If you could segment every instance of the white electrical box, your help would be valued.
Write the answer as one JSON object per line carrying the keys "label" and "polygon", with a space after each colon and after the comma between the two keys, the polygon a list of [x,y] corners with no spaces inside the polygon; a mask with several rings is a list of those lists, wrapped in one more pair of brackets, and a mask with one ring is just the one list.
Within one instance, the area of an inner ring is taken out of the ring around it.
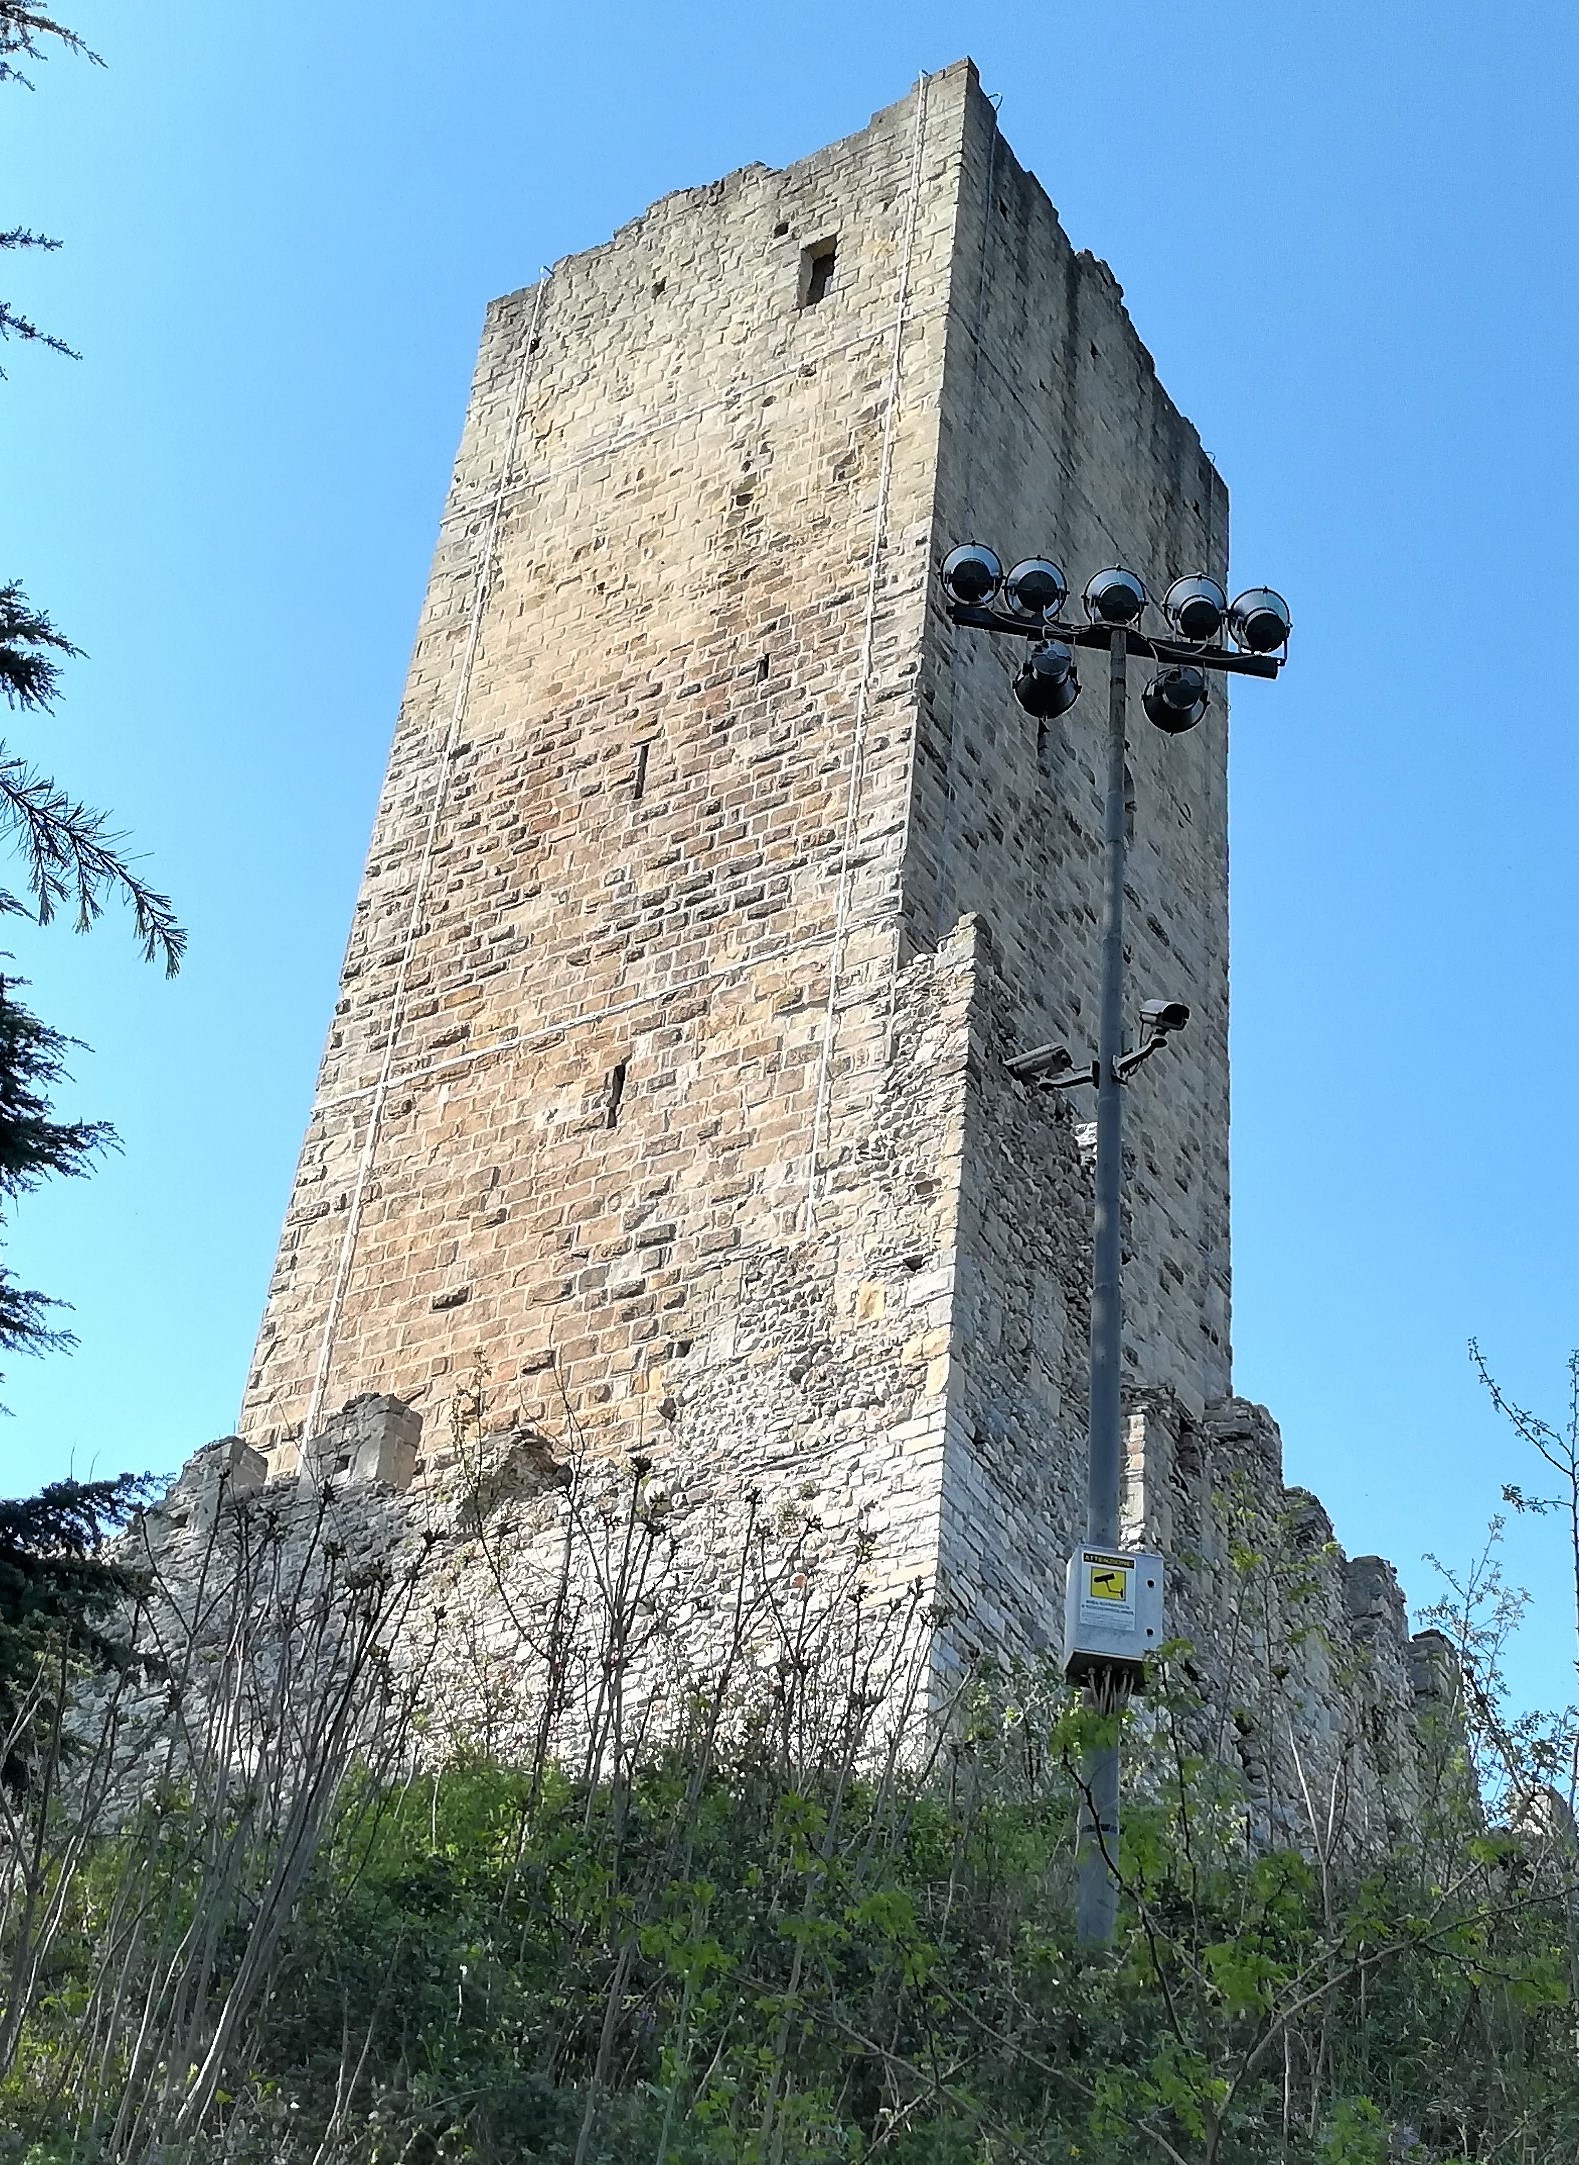
{"label": "white electrical box", "polygon": [[1158,1554],[1083,1547],[1069,1560],[1065,1611],[1064,1670],[1071,1682],[1116,1671],[1138,1687],[1142,1678],[1142,1664],[1163,1642],[1163,1560]]}

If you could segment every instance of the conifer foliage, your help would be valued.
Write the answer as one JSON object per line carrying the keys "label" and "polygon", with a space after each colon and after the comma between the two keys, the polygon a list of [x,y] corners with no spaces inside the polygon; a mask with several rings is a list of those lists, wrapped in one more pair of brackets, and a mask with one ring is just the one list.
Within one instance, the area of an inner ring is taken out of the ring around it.
{"label": "conifer foliage", "polygon": [[[0,741],[0,821],[7,825],[23,865],[25,896],[0,889],[0,912],[23,912],[46,924],[64,907],[72,910],[78,931],[90,928],[110,896],[118,893],[132,908],[136,933],[148,960],[162,959],[169,975],[177,970],[186,941],[168,897],[151,887],[121,850],[122,837],[110,829],[105,814],[82,803]],[[0,585],[0,694],[15,710],[49,712],[58,689],[59,657],[80,652],[27,597],[17,580]]]}
{"label": "conifer foliage", "polygon": [[31,1783],[57,1732],[63,1704],[55,1679],[79,1677],[85,1667],[111,1672],[124,1666],[130,1651],[116,1614],[135,1584],[131,1571],[105,1552],[109,1541],[125,1525],[148,1491],[143,1476],[124,1475],[85,1482],[67,1480],[50,1484],[32,1498],[0,1501],[0,1786],[14,1792]]}
{"label": "conifer foliage", "polygon": [[[33,87],[26,66],[46,59],[52,46],[97,62],[98,58],[69,27],[16,0],[0,0],[0,83]],[[0,339],[39,344],[74,359],[75,351],[60,338],[44,330],[10,302],[0,296]],[[52,252],[61,246],[58,240],[21,225],[0,230],[0,251],[40,250]]]}
{"label": "conifer foliage", "polygon": [[[53,1685],[54,1674],[115,1666],[122,1659],[123,1637],[111,1624],[112,1612],[131,1586],[127,1573],[106,1556],[105,1549],[145,1493],[141,1476],[122,1475],[104,1480],[53,1482],[35,1497],[0,1501],[0,1783],[14,1788],[26,1779],[39,1738],[58,1720],[60,1693]],[[16,1200],[51,1175],[79,1176],[115,1137],[107,1124],[54,1119],[49,1094],[63,1077],[67,1040],[46,1025],[17,998],[17,981],[0,977],[0,1223]],[[0,1263],[0,1354],[34,1353],[69,1348],[73,1336],[51,1320],[56,1301],[20,1283],[11,1269]]]}
{"label": "conifer foliage", "polygon": [[[161,960],[170,975],[178,968],[186,940],[170,901],[139,875],[103,813],[87,805],[0,742],[0,817],[22,862],[23,894],[0,890],[0,912],[24,912],[47,924],[63,907],[72,910],[78,930],[88,929],[113,895],[123,898],[132,908],[136,933],[147,958]],[[13,577],[0,582],[0,698],[23,715],[50,712],[58,690],[60,662],[80,651]],[[44,61],[54,48],[97,61],[75,31],[17,0],[0,0],[0,86],[32,87],[26,66]],[[66,341],[42,328],[20,308],[0,297],[0,340],[41,345],[59,354],[76,357]],[[58,240],[20,224],[0,230],[0,252],[55,251]]]}
{"label": "conifer foliage", "polygon": [[[113,1131],[104,1123],[55,1120],[48,1093],[63,1077],[67,1040],[47,1026],[16,997],[18,981],[0,977],[0,1221],[18,1197],[32,1190],[49,1174],[72,1176],[86,1172],[96,1154],[114,1142]],[[49,1311],[55,1304],[44,1294],[21,1286],[9,1268],[0,1263],[0,1352],[36,1352],[70,1345],[72,1336],[49,1322]]]}
{"label": "conifer foliage", "polygon": [[[17,889],[0,886],[0,914],[27,915],[46,925],[64,908],[72,911],[78,931],[89,929],[113,894],[129,902],[143,953],[175,973],[186,941],[168,898],[148,885],[126,857],[104,813],[89,807],[0,741],[0,829],[7,829],[22,872]],[[48,1174],[79,1175],[114,1138],[105,1124],[54,1120],[49,1095],[63,1078],[67,1041],[16,998],[16,981],[0,976],[0,1219]],[[49,714],[59,693],[61,663],[81,652],[13,577],[0,582],[0,698],[21,717]],[[59,50],[96,62],[98,58],[71,28],[20,0],[0,0],[0,87],[32,89],[30,69]],[[0,1264],[0,1354],[62,1348],[72,1340],[49,1321],[50,1298],[23,1286]],[[66,355],[73,349],[0,298],[0,339],[40,344]],[[55,249],[59,242],[22,224],[0,231],[0,251]]]}
{"label": "conifer foliage", "polygon": [[[42,1757],[62,1757],[61,1723],[70,1689],[90,1669],[114,1669],[123,1662],[124,1638],[111,1619],[132,1581],[105,1550],[145,1492],[140,1476],[53,1483],[35,1497],[0,1502],[0,1797],[26,1789]],[[86,931],[115,896],[129,904],[143,953],[175,973],[185,938],[169,900],[139,875],[106,817],[38,770],[26,755],[0,742],[0,826],[20,866],[15,885],[0,885],[0,914],[23,915],[45,925],[64,910]],[[71,1042],[19,999],[19,980],[0,974],[0,1228],[17,1202],[49,1176],[80,1176],[115,1138],[104,1123],[55,1118],[52,1102]],[[20,719],[48,715],[58,698],[61,665],[80,651],[14,578],[0,579],[0,697]],[[0,88],[32,89],[39,65],[56,52],[97,63],[98,58],[69,26],[21,0],[0,0]],[[0,1263],[0,1357],[68,1348],[72,1337],[52,1319],[58,1303]],[[69,343],[0,295],[0,341],[76,358]],[[60,242],[22,222],[0,227],[0,259],[56,250]]]}

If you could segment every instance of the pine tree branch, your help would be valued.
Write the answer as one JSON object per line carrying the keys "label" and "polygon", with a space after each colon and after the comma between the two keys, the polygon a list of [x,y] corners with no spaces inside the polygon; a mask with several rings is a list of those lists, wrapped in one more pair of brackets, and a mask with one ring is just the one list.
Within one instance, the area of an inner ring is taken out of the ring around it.
{"label": "pine tree branch", "polygon": [[[80,359],[80,354],[63,341],[44,331],[9,303],[0,300],[0,340],[14,337],[21,342],[37,342],[67,357]],[[0,250],[37,250],[55,253],[62,245],[58,239],[19,226],[0,232]]]}
{"label": "pine tree branch", "polygon": [[101,57],[88,46],[82,38],[68,27],[18,0],[0,0],[0,83],[12,81],[31,89],[32,81],[17,64],[18,60],[41,61],[50,57],[50,43],[96,65],[105,65]]}
{"label": "pine tree branch", "polygon": [[[0,84],[14,83],[31,90],[33,82],[18,62],[46,60],[55,47],[102,67],[103,59],[66,25],[18,0],[0,0]],[[66,342],[45,331],[13,305],[0,300],[0,339],[39,344],[67,358],[81,358]],[[55,250],[60,242],[19,226],[0,233],[0,248]]]}
{"label": "pine tree branch", "polygon": [[0,1350],[8,1355],[19,1353],[35,1356],[48,1352],[68,1352],[74,1350],[78,1342],[75,1332],[49,1321],[50,1312],[68,1306],[57,1298],[19,1285],[10,1270],[0,1265]]}
{"label": "pine tree branch", "polygon": [[16,1198],[37,1188],[46,1177],[79,1177],[90,1171],[93,1158],[107,1148],[118,1147],[114,1130],[105,1123],[54,1120],[49,1093],[69,1078],[65,1054],[73,1042],[48,1026],[16,997],[25,981],[0,976],[0,1215]]}
{"label": "pine tree branch", "polygon": [[147,960],[163,959],[167,976],[177,973],[187,940],[169,899],[146,883],[119,849],[124,837],[108,829],[105,815],[81,804],[18,757],[9,757],[0,743],[0,822],[9,822],[23,859],[32,911],[40,924],[48,924],[60,908],[74,909],[76,930],[87,931],[102,914],[108,895],[118,890],[132,907],[136,934]]}
{"label": "pine tree branch", "polygon": [[[10,1204],[51,1176],[77,1177],[91,1170],[92,1160],[104,1150],[118,1147],[118,1138],[108,1124],[53,1119],[50,1092],[67,1077],[65,1058],[72,1041],[48,1026],[17,997],[22,981],[0,975],[0,1215],[8,1215]],[[73,1334],[50,1319],[65,1304],[20,1284],[8,1267],[0,1263],[0,1355],[68,1350],[76,1343]],[[0,1541],[6,1506],[0,1503]]]}
{"label": "pine tree branch", "polygon": [[[33,606],[16,580],[0,584],[0,693],[10,705],[24,711],[50,711],[59,691],[59,667],[52,654],[80,657],[82,652],[54,626],[47,613]],[[0,302],[0,316],[4,315],[4,304]]]}
{"label": "pine tree branch", "polygon": [[[22,343],[36,343],[65,357],[79,359],[81,354],[64,341],[42,329],[8,303],[0,300],[0,340],[14,339]],[[4,379],[5,371],[0,369],[0,379]]]}
{"label": "pine tree branch", "polygon": [[[23,856],[34,915],[44,925],[63,907],[73,907],[78,930],[86,930],[100,916],[109,893],[119,890],[133,907],[136,932],[147,960],[162,959],[169,976],[177,972],[186,941],[169,899],[141,878],[119,848],[125,837],[109,830],[104,815],[79,802],[0,744],[0,822],[9,822]],[[17,580],[0,585],[0,696],[20,711],[49,712],[60,688],[57,655],[76,656],[81,652],[25,594]],[[0,914],[25,907],[0,890]]]}

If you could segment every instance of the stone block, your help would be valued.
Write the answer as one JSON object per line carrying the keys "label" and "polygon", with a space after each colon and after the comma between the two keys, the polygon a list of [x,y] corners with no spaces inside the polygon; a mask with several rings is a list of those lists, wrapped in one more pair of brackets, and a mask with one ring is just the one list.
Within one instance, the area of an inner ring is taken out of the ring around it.
{"label": "stone block", "polygon": [[1349,1617],[1368,1634],[1385,1633],[1402,1644],[1407,1636],[1407,1615],[1405,1602],[1394,1567],[1384,1559],[1371,1554],[1348,1560],[1344,1573],[1344,1598]]}
{"label": "stone block", "polygon": [[191,1457],[161,1503],[144,1516],[150,1538],[179,1533],[204,1536],[213,1529],[224,1506],[257,1492],[265,1483],[269,1464],[265,1456],[234,1434],[209,1443]]}
{"label": "stone block", "polygon": [[416,1411],[393,1396],[368,1393],[353,1399],[302,1446],[301,1472],[313,1486],[355,1487],[373,1482],[400,1492],[410,1487],[414,1476],[423,1421]]}

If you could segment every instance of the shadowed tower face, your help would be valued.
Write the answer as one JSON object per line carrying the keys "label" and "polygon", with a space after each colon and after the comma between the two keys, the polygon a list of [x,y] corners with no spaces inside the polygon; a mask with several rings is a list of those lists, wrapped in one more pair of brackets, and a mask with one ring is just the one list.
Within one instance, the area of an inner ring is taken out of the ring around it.
{"label": "shadowed tower face", "polygon": [[[1102,687],[1040,730],[1010,697],[1014,655],[945,621],[935,564],[960,539],[1061,560],[1075,580],[1122,560],[1152,581],[1226,568],[1226,493],[1163,390],[1105,266],[1072,250],[1041,187],[1015,163],[969,63],[958,63],[814,158],[683,192],[491,309],[320,1078],[244,1409],[243,1429],[283,1474],[327,1417],[358,1393],[392,1392],[424,1415],[419,1480],[443,1465],[449,1401],[478,1375],[493,1420],[593,1454],[643,1450],[723,1508],[748,1490],[813,1498],[833,1540],[864,1518],[886,1529],[885,1572],[941,1580],[995,1637],[1040,1644],[1082,1493],[1089,1178],[1074,1112],[1006,1079],[1007,1054],[1055,1035],[1082,1053],[1095,1031]],[[1228,1392],[1226,714],[1219,694],[1203,726],[1174,740],[1136,724],[1129,912],[1135,993],[1188,999],[1191,1029],[1133,1084],[1127,1351],[1132,1383],[1170,1388],[1190,1413]]]}

